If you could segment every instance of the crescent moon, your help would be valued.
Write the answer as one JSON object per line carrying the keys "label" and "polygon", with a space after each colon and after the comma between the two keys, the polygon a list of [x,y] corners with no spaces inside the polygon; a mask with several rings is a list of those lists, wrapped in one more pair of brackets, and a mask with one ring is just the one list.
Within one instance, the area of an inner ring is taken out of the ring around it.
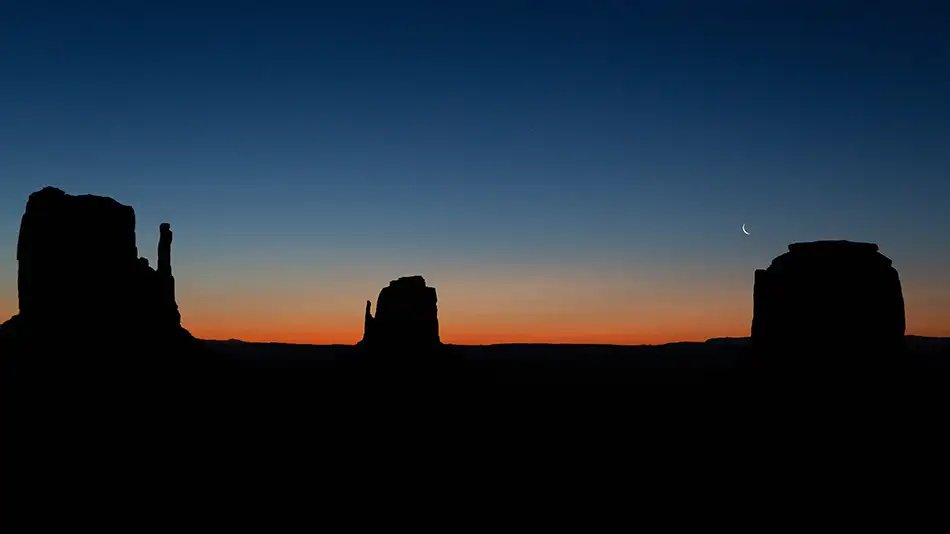
{"label": "crescent moon", "polygon": [[751,235],[750,232],[747,231],[745,227],[745,224],[742,224],[741,231],[746,235]]}

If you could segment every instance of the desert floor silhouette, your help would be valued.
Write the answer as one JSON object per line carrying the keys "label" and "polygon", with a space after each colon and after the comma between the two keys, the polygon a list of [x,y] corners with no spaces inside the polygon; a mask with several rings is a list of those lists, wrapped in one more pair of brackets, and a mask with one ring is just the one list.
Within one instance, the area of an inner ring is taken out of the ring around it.
{"label": "desert floor silhouette", "polygon": [[[134,210],[104,196],[74,195],[49,187],[30,195],[22,220],[17,251],[20,313],[0,326],[4,413],[4,477],[8,505],[19,524],[75,524],[80,516],[137,524],[147,517],[174,518],[221,513],[230,518],[249,489],[287,483],[290,472],[333,488],[330,499],[340,498],[339,488],[353,481],[428,476],[461,454],[483,456],[477,437],[510,440],[549,428],[611,427],[627,437],[599,438],[623,444],[655,434],[698,443],[717,433],[760,430],[789,408],[838,421],[829,399],[869,398],[884,391],[916,406],[943,406],[950,363],[950,340],[904,335],[904,313],[898,273],[873,244],[844,242],[795,243],[767,269],[755,271],[755,310],[751,337],[646,346],[513,344],[481,346],[448,345],[440,341],[437,294],[421,275],[397,278],[383,287],[375,303],[366,302],[363,339],[356,345],[318,346],[198,340],[182,327],[171,260],[173,235],[170,225],[160,225],[157,268],[137,256]],[[563,397],[555,399],[536,386],[557,386]],[[169,491],[190,505],[165,506]],[[583,432],[569,439],[592,439]]]}

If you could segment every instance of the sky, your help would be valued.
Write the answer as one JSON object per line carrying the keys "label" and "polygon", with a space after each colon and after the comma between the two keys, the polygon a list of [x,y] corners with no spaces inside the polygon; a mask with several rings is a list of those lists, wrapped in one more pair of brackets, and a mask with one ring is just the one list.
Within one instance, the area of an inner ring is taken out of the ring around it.
{"label": "sky", "polygon": [[170,222],[174,231],[173,264],[183,325],[200,338],[351,344],[361,338],[364,304],[396,277],[420,274],[438,291],[441,338],[448,343],[557,342],[641,344],[750,334],[753,274],[797,241],[840,239],[877,242],[901,274],[909,334],[950,336],[950,26],[950,10],[939,2],[750,1],[692,2],[555,1],[349,2],[226,1],[61,2],[5,0],[0,9],[0,318],[17,313],[15,247],[27,195],[49,184],[74,194],[103,194],[136,208],[139,253],[155,263],[159,223]]}

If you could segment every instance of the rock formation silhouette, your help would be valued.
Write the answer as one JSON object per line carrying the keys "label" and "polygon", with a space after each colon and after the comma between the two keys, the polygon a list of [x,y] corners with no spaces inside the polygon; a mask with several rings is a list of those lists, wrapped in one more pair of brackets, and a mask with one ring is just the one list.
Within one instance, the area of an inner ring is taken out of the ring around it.
{"label": "rock formation silhouette", "polygon": [[416,275],[397,279],[392,281],[380,291],[377,301],[375,318],[371,313],[371,302],[367,301],[364,322],[364,336],[359,345],[374,349],[428,349],[441,346],[439,334],[437,296],[435,288],[427,287],[424,277]]}
{"label": "rock formation silhouette", "polygon": [[94,347],[102,357],[114,349],[139,353],[144,349],[167,350],[197,341],[181,325],[171,266],[172,231],[166,222],[160,226],[157,270],[150,267],[147,259],[137,256],[134,209],[107,197],[88,195],[70,195],[56,188],[47,187],[30,195],[21,222],[17,251],[19,314],[5,324],[4,337],[19,348],[37,351],[41,348],[68,348],[70,353]]}
{"label": "rock formation silhouette", "polygon": [[140,518],[153,513],[144,510],[158,499],[155,488],[166,487],[188,470],[174,471],[174,467],[189,459],[155,443],[161,436],[188,435],[195,444],[197,429],[206,424],[208,400],[221,391],[211,384],[218,369],[203,344],[181,326],[171,265],[172,231],[168,224],[160,225],[157,270],[137,255],[134,210],[108,197],[70,194],[49,186],[30,195],[21,223],[17,248],[19,313],[0,327],[0,380],[4,396],[4,480],[19,498],[16,509],[26,517],[34,517],[41,509],[92,509],[105,501]]}
{"label": "rock formation silhouette", "polygon": [[905,328],[905,312],[899,276],[890,259],[879,253],[877,244],[845,241],[818,241],[789,244],[788,252],[775,258],[767,269],[755,270],[752,342],[757,359],[762,365],[825,367],[861,367],[895,363],[895,358],[902,353]]}
{"label": "rock formation silhouette", "polygon": [[[168,223],[160,225],[156,269],[137,254],[134,210],[107,197],[73,196],[52,187],[31,194],[22,219],[18,247],[19,314],[0,326],[0,388],[5,394],[3,489],[18,500],[7,505],[33,527],[39,517],[61,518],[74,528],[79,512],[90,511],[97,521],[119,516],[123,525],[168,514],[168,489],[198,509],[208,506],[207,496],[275,483],[253,480],[256,473],[313,471],[311,477],[327,477],[326,458],[343,459],[340,480],[354,478],[349,467],[366,457],[364,445],[390,429],[421,438],[406,449],[431,453],[433,440],[444,439],[446,420],[466,426],[451,433],[467,438],[487,396],[468,395],[468,386],[568,384],[597,388],[618,384],[635,397],[578,409],[575,399],[599,395],[574,395],[568,404],[535,403],[529,410],[512,411],[510,402],[484,419],[495,425],[501,415],[512,414],[516,426],[537,418],[537,406],[544,406],[561,432],[565,414],[596,415],[605,428],[630,415],[630,406],[656,406],[685,408],[656,417],[683,427],[681,414],[695,414],[698,405],[716,426],[681,441],[690,443],[721,428],[721,414],[756,408],[747,429],[775,416],[757,396],[743,395],[740,403],[710,404],[711,395],[685,401],[680,388],[658,398],[655,390],[628,385],[715,383],[714,392],[733,391],[730,371],[747,351],[745,339],[635,347],[566,345],[443,346],[440,339],[437,292],[420,276],[401,277],[379,291],[375,318],[367,301],[361,348],[214,342],[215,359],[203,360],[205,345],[182,328],[171,261],[172,231]],[[904,311],[899,278],[890,261],[868,243],[822,242],[793,244],[765,270],[756,270],[752,343],[763,355],[780,364],[890,363],[904,340]],[[406,426],[407,413],[430,416],[414,429]],[[933,344],[931,362],[946,362],[947,350]],[[399,399],[422,391],[421,401],[406,409]],[[476,403],[446,402],[459,392]],[[316,433],[303,423],[320,414]],[[409,458],[397,452],[385,458]],[[440,454],[436,467],[446,465]]]}

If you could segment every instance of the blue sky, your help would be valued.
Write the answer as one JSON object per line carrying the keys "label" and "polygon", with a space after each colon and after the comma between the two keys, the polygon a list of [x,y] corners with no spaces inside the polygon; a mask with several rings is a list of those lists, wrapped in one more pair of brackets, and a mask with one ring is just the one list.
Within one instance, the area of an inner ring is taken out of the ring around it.
{"label": "blue sky", "polygon": [[[325,286],[346,275],[367,294],[352,294],[357,309],[391,278],[416,272],[448,280],[528,264],[540,273],[558,266],[592,279],[608,271],[644,281],[674,271],[698,287],[736,287],[726,294],[751,310],[751,273],[796,241],[831,238],[876,241],[901,271],[906,289],[921,295],[927,328],[950,298],[950,210],[950,35],[948,10],[936,2],[781,2],[674,2],[663,8],[636,2],[403,2],[397,3],[177,2],[13,2],[0,5],[0,48],[14,52],[0,56],[0,269],[0,310],[15,312],[15,231],[28,193],[52,184],[71,192],[106,194],[137,208],[140,253],[152,257],[158,222],[170,220],[176,232],[176,273],[191,276],[178,293],[188,325],[187,303],[214,317],[216,294],[266,292],[264,281],[288,277],[300,285]],[[224,271],[231,286],[213,289]],[[740,234],[743,221],[754,235]]]}

